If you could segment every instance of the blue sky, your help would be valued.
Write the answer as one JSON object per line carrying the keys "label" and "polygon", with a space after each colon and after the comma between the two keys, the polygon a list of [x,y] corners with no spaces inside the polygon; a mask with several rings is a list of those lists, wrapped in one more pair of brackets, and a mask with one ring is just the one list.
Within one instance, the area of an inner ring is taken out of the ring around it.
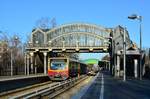
{"label": "blue sky", "polygon": [[[149,32],[150,14],[149,9],[150,11],[150,5],[149,7],[150,1],[148,0],[0,0],[0,29],[1,31],[5,31],[10,37],[13,33],[15,34],[19,34],[23,40],[27,39],[27,34],[31,33],[32,30],[35,25],[37,20],[43,17],[46,17],[51,18],[55,17],[58,25],[75,22],[85,22],[97,24],[106,27],[115,27],[118,25],[126,26],[130,34],[131,39],[138,44],[139,44],[139,26],[138,21],[129,20],[128,21],[127,16],[133,14],[133,13],[144,16],[143,17],[142,31],[143,33],[143,47],[150,47],[150,36]],[[81,58],[89,57],[93,55],[81,55]],[[93,54],[94,58],[97,55]]]}

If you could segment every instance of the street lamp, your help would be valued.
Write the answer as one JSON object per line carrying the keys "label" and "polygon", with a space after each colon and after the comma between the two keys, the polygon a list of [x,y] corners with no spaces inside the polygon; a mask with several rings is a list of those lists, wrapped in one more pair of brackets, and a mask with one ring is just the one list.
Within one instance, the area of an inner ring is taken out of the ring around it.
{"label": "street lamp", "polygon": [[134,14],[130,16],[128,16],[128,19],[136,20],[135,19],[139,20],[140,26],[140,30],[139,28],[140,34],[140,80],[142,80],[142,54],[141,56],[142,48],[142,26],[141,28],[142,20],[142,16],[139,16],[135,14]]}

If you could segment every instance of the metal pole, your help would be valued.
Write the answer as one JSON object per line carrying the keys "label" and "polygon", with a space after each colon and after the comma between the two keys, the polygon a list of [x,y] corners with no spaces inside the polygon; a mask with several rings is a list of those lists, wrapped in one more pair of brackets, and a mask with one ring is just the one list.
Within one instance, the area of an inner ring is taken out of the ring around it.
{"label": "metal pole", "polygon": [[140,26],[140,80],[142,80],[142,29],[141,25],[142,21],[142,16],[139,16]]}
{"label": "metal pole", "polygon": [[123,81],[126,81],[126,35],[125,31],[126,33],[126,28],[124,28],[123,43],[123,50],[124,48],[123,52],[125,53],[123,55],[124,59],[123,57],[124,61],[122,62],[124,62],[123,67],[124,65],[124,70]]}
{"label": "metal pole", "polygon": [[[115,44],[113,44],[113,38],[111,34],[110,37],[111,35],[110,41],[111,39],[111,64],[110,71],[111,75],[113,75],[113,71],[114,63],[114,58],[115,48]],[[112,34],[114,34],[114,28],[111,33]]]}
{"label": "metal pole", "polygon": [[29,63],[30,65],[29,60],[30,58],[28,54],[27,55],[27,75],[31,74],[30,73],[29,68]]}
{"label": "metal pole", "polygon": [[25,52],[24,55],[24,67],[25,65],[24,69],[24,73],[26,76],[27,72],[26,74],[27,63],[26,65],[27,61],[27,57]]}
{"label": "metal pole", "polygon": [[12,48],[11,50],[11,76],[13,76],[13,58],[12,60],[13,57],[12,52]]}
{"label": "metal pole", "polygon": [[112,58],[113,64],[111,68],[112,75],[114,75],[114,71],[115,63],[114,57],[115,58],[114,54],[115,52],[115,44],[112,39]]}

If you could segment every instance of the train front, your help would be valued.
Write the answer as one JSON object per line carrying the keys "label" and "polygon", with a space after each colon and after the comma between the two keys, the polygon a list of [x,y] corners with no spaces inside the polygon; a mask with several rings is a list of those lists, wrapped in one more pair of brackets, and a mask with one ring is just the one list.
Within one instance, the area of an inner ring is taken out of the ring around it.
{"label": "train front", "polygon": [[65,80],[69,77],[68,70],[68,63],[66,58],[51,58],[50,57],[49,62],[48,74],[51,80]]}

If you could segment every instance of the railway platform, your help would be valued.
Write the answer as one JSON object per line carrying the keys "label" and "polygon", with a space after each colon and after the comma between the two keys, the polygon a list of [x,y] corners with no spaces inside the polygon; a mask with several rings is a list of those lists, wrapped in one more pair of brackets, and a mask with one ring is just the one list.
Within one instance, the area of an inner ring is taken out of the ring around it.
{"label": "railway platform", "polygon": [[36,74],[36,75],[31,74],[29,75],[23,75],[9,76],[1,76],[0,79],[0,93],[12,90],[19,88],[25,87],[30,85],[35,84],[41,83],[47,81],[49,81],[50,80],[48,76],[49,75],[41,74]]}

